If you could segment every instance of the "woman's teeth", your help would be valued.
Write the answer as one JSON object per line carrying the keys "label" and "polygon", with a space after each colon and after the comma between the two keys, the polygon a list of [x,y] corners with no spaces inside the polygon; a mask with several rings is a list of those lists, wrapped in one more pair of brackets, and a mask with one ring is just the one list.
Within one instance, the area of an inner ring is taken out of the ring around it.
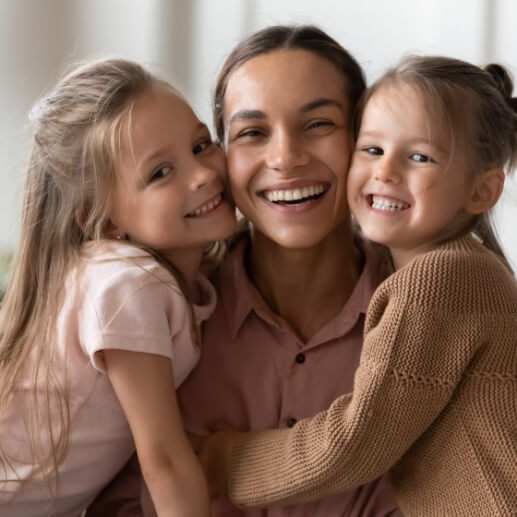
{"label": "woman's teeth", "polygon": [[222,200],[222,195],[219,195],[218,197],[203,205],[188,214],[187,213],[188,217],[193,217],[203,215],[217,207],[221,202]]}
{"label": "woman's teeth", "polygon": [[314,186],[294,189],[272,190],[263,192],[265,197],[269,202],[282,203],[297,203],[306,201],[320,195],[325,191],[325,187],[322,185],[316,185]]}
{"label": "woman's teeth", "polygon": [[377,196],[372,196],[371,207],[378,210],[389,211],[396,211],[408,209],[410,205],[402,201],[398,201],[393,199],[388,199],[383,197]]}

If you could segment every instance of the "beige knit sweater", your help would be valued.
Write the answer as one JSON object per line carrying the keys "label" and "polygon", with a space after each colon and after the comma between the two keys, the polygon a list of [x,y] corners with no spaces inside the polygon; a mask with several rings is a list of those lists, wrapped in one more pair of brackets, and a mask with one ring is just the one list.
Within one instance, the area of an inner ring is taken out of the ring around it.
{"label": "beige knit sweater", "polygon": [[[400,507],[407,517],[457,516],[480,517],[517,515],[517,289],[515,279],[490,252],[470,237],[463,237],[415,259],[392,275],[377,290],[368,309],[364,344],[353,392],[337,399],[330,408],[311,419],[301,421],[291,429],[249,433],[234,445],[229,466],[229,496],[239,506],[264,506],[276,503],[293,504],[326,496],[372,480],[389,469]],[[322,377],[321,382],[332,382]]]}

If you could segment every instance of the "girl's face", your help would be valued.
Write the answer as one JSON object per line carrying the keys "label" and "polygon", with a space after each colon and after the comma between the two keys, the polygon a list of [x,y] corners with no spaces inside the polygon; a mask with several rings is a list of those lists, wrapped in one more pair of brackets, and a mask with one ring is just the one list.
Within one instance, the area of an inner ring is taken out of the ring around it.
{"label": "girl's face", "polygon": [[209,242],[229,236],[235,230],[234,210],[225,199],[225,158],[219,147],[213,144],[206,126],[199,121],[187,103],[166,86],[157,85],[137,99],[132,113],[130,126],[122,132],[122,141],[117,180],[112,197],[111,222],[114,227],[113,233],[127,235],[129,239],[158,251],[174,262],[178,255],[193,250],[197,253]]}
{"label": "girl's face", "polygon": [[470,195],[467,164],[457,143],[453,153],[450,131],[441,124],[437,124],[432,115],[426,112],[423,101],[413,88],[399,82],[392,85],[383,86],[370,98],[365,108],[348,178],[348,198],[351,210],[368,239],[390,246],[392,254],[425,251],[438,241],[452,236],[463,226],[470,215],[465,209]]}
{"label": "girl's face", "polygon": [[343,76],[333,64],[313,53],[302,50],[280,50],[252,58],[231,74],[227,85],[224,116],[225,138],[230,184],[234,200],[241,211],[264,236],[282,246],[289,248],[304,248],[316,245],[342,222],[350,218],[346,200],[346,178],[351,152],[350,108]]}

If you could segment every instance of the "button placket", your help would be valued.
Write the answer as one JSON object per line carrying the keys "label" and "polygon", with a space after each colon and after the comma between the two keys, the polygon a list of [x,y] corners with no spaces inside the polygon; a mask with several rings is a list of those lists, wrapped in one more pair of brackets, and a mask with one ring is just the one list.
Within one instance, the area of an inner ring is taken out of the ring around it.
{"label": "button placket", "polygon": [[297,419],[293,417],[291,417],[287,419],[286,423],[287,427],[291,428],[297,423]]}

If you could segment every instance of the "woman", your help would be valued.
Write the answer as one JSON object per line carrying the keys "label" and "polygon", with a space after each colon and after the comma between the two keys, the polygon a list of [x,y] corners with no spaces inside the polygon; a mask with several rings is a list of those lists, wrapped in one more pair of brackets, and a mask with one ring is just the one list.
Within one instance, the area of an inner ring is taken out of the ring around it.
{"label": "woman", "polygon": [[[249,223],[214,279],[220,296],[215,312],[205,327],[201,362],[177,393],[188,432],[205,435],[221,422],[242,429],[260,429],[291,426],[298,420],[328,407],[338,395],[351,391],[361,349],[364,315],[371,295],[386,273],[378,252],[355,237],[346,200],[346,178],[352,147],[352,113],[366,85],[359,65],[337,42],[315,27],[277,27],[261,30],[238,45],[224,63],[216,88],[214,107],[217,135],[227,154],[230,183],[235,202]],[[383,478],[372,483],[326,499],[296,507],[247,510],[245,514],[220,497],[214,501],[213,516],[385,516],[399,515],[389,482]]]}

